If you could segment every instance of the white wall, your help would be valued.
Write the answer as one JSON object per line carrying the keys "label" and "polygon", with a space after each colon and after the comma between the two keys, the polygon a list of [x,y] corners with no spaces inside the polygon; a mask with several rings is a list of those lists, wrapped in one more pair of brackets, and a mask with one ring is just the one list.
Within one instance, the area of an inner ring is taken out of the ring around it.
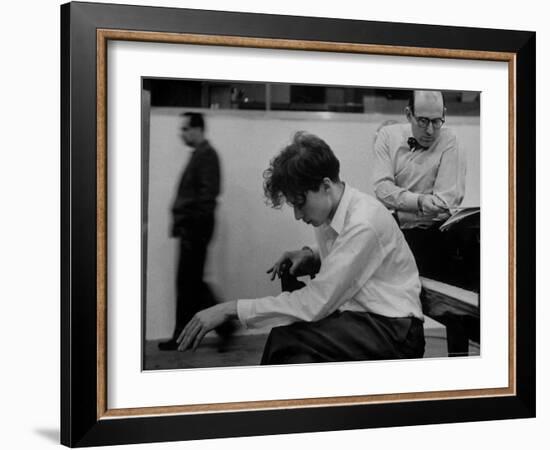
{"label": "white wall", "polygon": [[[275,210],[266,206],[263,199],[262,175],[272,157],[289,142],[296,131],[305,130],[323,138],[331,147],[340,161],[342,179],[362,191],[373,194],[371,165],[372,145],[375,133],[380,124],[389,119],[404,120],[404,116],[341,114],[329,120],[320,118],[315,114],[256,113],[205,112],[208,138],[218,151],[221,160],[223,191],[219,199],[215,237],[210,247],[205,277],[210,281],[222,301],[276,294],[281,291],[279,282],[271,282],[265,272],[283,251],[314,243],[312,228],[294,220],[292,209]],[[178,135],[181,120],[178,116],[183,110],[175,108],[152,108],[150,125],[149,210],[147,261],[147,314],[146,339],[168,338],[173,331],[175,307],[175,270],[177,241],[169,237],[171,218],[170,210],[181,171],[189,156],[190,149],[183,145]],[[474,205],[479,205],[479,117],[453,117],[451,110],[447,125],[455,130],[468,160],[467,192],[464,203]]]}
{"label": "white wall", "polygon": [[[8,449],[58,449],[59,415],[59,0],[31,0],[24,2],[6,2],[2,9],[3,25],[0,29],[2,55],[0,123],[2,127],[2,163],[0,167],[0,187],[2,207],[0,226],[0,242],[2,321],[0,328],[2,351],[0,394],[2,399],[0,447]],[[349,0],[334,2],[301,2],[286,0],[260,2],[248,0],[133,0],[129,3],[331,17],[371,20],[533,30],[537,31],[538,225],[537,256],[537,338],[538,417],[533,419],[291,435],[128,446],[124,449],[246,450],[259,449],[388,449],[457,450],[486,448],[507,450],[547,448],[550,423],[549,353],[550,327],[545,325],[550,313],[550,287],[546,280],[549,270],[550,236],[546,231],[550,218],[548,203],[550,191],[546,175],[550,162],[550,154],[544,133],[550,118],[547,107],[550,100],[550,34],[545,3],[534,0],[494,2],[464,0],[459,3],[421,4],[407,0],[396,0],[385,2],[360,2]]]}

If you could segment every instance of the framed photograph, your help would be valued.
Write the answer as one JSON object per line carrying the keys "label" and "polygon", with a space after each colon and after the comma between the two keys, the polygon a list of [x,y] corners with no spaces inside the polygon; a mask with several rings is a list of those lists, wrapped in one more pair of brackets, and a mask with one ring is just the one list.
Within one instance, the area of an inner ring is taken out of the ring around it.
{"label": "framed photograph", "polygon": [[71,447],[535,417],[535,296],[534,262],[535,33],[531,32],[70,2],[61,7],[62,217],[61,351],[62,357],[61,442]]}

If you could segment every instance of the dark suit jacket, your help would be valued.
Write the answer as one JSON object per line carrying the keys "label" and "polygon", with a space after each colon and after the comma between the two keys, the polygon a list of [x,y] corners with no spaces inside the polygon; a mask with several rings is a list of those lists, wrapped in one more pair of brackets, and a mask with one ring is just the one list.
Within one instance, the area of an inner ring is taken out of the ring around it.
{"label": "dark suit jacket", "polygon": [[195,148],[189,161],[182,174],[172,209],[173,216],[172,237],[183,237],[195,232],[199,232],[203,228],[210,228],[213,224],[216,199],[220,192],[220,167],[218,155],[213,147],[206,140],[196,148]]}

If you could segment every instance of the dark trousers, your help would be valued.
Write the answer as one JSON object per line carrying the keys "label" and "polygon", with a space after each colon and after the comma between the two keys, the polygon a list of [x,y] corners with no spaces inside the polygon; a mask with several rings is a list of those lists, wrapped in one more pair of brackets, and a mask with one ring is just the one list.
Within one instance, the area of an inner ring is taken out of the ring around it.
{"label": "dark trousers", "polygon": [[212,237],[214,224],[213,221],[204,225],[200,231],[194,231],[187,234],[183,237],[179,239],[179,255],[176,279],[177,300],[176,307],[176,322],[173,337],[175,340],[186,325],[196,312],[214,305],[216,303],[215,296],[207,283],[203,280],[205,263],[207,255],[208,245]]}
{"label": "dark trousers", "polygon": [[448,238],[448,234],[440,231],[438,226],[434,226],[426,229],[416,228],[402,230],[405,238],[415,258],[419,273],[422,276],[443,281],[442,278],[446,278],[448,271],[449,260],[452,256],[452,249]]}
{"label": "dark trousers", "polygon": [[479,253],[479,242],[476,238],[476,230],[472,228],[460,227],[443,232],[439,231],[439,223],[431,228],[425,229],[414,228],[402,230],[405,238],[415,258],[420,275],[426,277],[471,290],[479,292],[479,270],[480,266]]}
{"label": "dark trousers", "polygon": [[390,318],[366,312],[337,311],[329,316],[316,322],[297,322],[287,326],[276,327],[272,329],[265,346],[261,364],[284,364],[353,361],[413,358],[421,358],[424,353],[425,342],[422,321],[416,318]]}

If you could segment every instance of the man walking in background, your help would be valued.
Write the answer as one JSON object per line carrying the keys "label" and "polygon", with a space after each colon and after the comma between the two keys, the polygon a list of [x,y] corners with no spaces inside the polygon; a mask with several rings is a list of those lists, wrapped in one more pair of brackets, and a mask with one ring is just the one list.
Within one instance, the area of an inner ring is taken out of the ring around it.
{"label": "man walking in background", "polygon": [[171,235],[179,240],[179,253],[176,278],[176,314],[175,327],[171,340],[159,343],[159,350],[177,350],[176,340],[185,325],[197,311],[212,306],[216,303],[214,294],[203,278],[208,246],[213,234],[215,223],[215,210],[220,189],[220,165],[217,153],[205,137],[205,123],[201,113],[184,113],[180,136],[185,144],[193,149],[190,159],[184,170],[179,183],[176,196],[172,209],[173,219]]}

